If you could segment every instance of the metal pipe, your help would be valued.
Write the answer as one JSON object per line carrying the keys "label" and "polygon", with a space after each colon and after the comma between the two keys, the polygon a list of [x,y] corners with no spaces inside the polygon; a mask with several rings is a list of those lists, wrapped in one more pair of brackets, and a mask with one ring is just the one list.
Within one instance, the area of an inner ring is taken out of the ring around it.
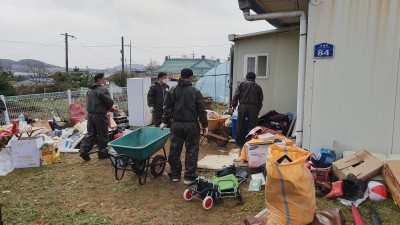
{"label": "metal pipe", "polygon": [[10,125],[10,123],[11,125],[10,120],[7,108],[7,104],[4,96],[2,95],[0,95],[0,98],[3,102],[6,109],[3,111],[6,125]]}
{"label": "metal pipe", "polygon": [[300,23],[299,46],[299,53],[298,74],[297,97],[297,107],[296,111],[297,115],[296,128],[296,144],[298,147],[302,147],[303,129],[303,119],[304,97],[305,71],[306,59],[306,46],[307,24],[307,20],[305,12],[299,10],[293,11],[273,13],[257,14],[251,16],[250,11],[244,11],[243,14],[245,19],[249,21],[260,20],[264,20],[281,18],[294,17],[300,17]]}

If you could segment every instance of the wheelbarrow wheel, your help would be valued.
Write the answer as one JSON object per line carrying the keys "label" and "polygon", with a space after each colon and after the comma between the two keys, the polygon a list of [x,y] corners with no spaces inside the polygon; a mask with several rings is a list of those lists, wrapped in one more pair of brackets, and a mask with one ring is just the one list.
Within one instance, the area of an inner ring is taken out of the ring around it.
{"label": "wheelbarrow wheel", "polygon": [[202,204],[203,208],[207,210],[211,208],[213,204],[213,200],[211,196],[206,196],[203,200]]}
{"label": "wheelbarrow wheel", "polygon": [[131,167],[134,173],[137,174],[142,174],[144,171],[146,167],[146,160],[140,160],[142,161],[134,159],[132,161]]}
{"label": "wheelbarrow wheel", "polygon": [[186,189],[183,194],[184,199],[187,201],[188,201],[192,200],[193,196],[193,190],[189,189]]}
{"label": "wheelbarrow wheel", "polygon": [[150,166],[150,170],[151,174],[155,177],[161,176],[165,168],[166,164],[166,158],[162,155],[158,155],[153,158],[153,159]]}
{"label": "wheelbarrow wheel", "polygon": [[216,130],[212,132],[214,132],[214,134],[215,134],[222,137],[226,139],[226,140],[221,139],[217,138],[215,138],[216,144],[221,147],[226,146],[229,141],[229,136],[225,131],[221,130]]}

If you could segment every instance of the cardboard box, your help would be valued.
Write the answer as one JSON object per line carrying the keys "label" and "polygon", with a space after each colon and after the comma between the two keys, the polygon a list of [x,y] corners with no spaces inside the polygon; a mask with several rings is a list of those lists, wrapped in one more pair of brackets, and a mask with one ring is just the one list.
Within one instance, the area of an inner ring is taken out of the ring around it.
{"label": "cardboard box", "polygon": [[19,140],[10,140],[11,144],[11,148],[13,164],[14,168],[16,168],[41,167],[41,159],[42,153],[40,149],[44,141],[42,137],[28,137],[26,138],[22,138]]}
{"label": "cardboard box", "polygon": [[400,206],[400,160],[390,160],[392,161],[387,161],[386,165],[383,168],[381,173],[391,193],[393,199],[398,206]]}
{"label": "cardboard box", "polygon": [[381,173],[381,169],[383,165],[382,161],[378,159],[365,150],[360,151],[356,153],[333,162],[332,166],[334,175],[340,180],[344,179],[351,173],[358,177],[357,178],[365,181]]}
{"label": "cardboard box", "polygon": [[258,168],[260,165],[265,163],[266,161],[266,157],[268,153],[268,147],[271,145],[269,144],[265,144],[261,145],[247,145],[248,153],[248,167],[251,168]]}

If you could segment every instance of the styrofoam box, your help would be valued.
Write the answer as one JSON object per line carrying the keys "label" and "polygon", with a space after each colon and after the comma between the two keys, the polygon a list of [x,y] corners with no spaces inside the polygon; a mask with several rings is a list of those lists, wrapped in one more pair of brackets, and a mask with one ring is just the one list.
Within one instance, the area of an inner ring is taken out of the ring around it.
{"label": "styrofoam box", "polygon": [[41,156],[42,154],[40,149],[44,141],[42,137],[30,137],[28,138],[22,138],[19,140],[10,140],[11,144],[11,150],[14,169],[15,168],[41,167]]}
{"label": "styrofoam box", "polygon": [[270,144],[264,144],[262,145],[249,145],[248,148],[248,164],[249,168],[257,168],[261,165],[266,162],[266,157],[268,153],[268,146],[269,148]]}

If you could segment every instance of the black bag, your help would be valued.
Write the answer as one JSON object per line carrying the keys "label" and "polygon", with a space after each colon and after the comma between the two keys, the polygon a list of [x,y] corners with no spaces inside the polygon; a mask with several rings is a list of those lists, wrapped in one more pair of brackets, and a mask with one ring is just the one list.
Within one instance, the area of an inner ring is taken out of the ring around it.
{"label": "black bag", "polygon": [[199,176],[199,177],[196,178],[196,190],[202,198],[204,198],[208,196],[210,196],[214,199],[212,200],[217,200],[218,198],[218,185],[214,184],[212,181]]}
{"label": "black bag", "polygon": [[231,166],[224,166],[218,171],[217,171],[216,175],[217,177],[221,177],[231,174],[236,174],[236,170],[234,165],[229,165]]}
{"label": "black bag", "polygon": [[265,114],[258,119],[258,125],[263,126],[273,130],[281,130],[283,135],[287,136],[286,135],[289,128],[289,118],[287,114],[285,114],[279,113],[274,110],[271,110]]}
{"label": "black bag", "polygon": [[247,179],[248,175],[248,172],[246,170],[242,169],[238,171],[235,176],[237,176],[235,177],[239,179],[238,180],[239,184],[243,182]]}
{"label": "black bag", "polygon": [[5,104],[0,98],[0,112],[2,112],[6,110]]}

